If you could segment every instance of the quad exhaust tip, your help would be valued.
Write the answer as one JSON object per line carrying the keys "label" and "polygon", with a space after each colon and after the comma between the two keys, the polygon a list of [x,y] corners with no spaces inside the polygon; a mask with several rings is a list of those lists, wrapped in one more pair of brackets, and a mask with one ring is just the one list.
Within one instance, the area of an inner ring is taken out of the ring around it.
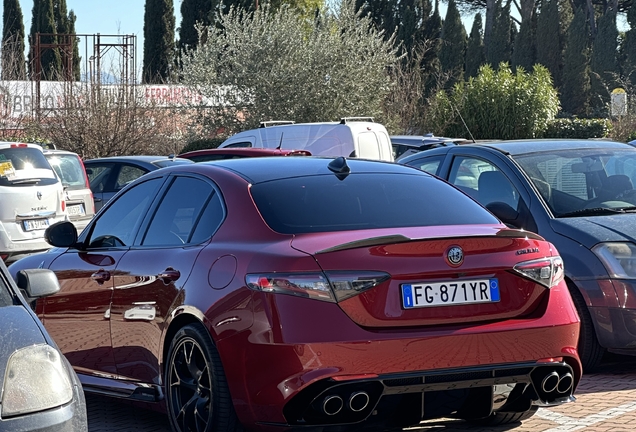
{"label": "quad exhaust tip", "polygon": [[368,406],[370,399],[369,395],[363,391],[361,391],[352,393],[349,399],[349,403],[348,404],[351,411],[355,412],[359,412],[363,410]]}
{"label": "quad exhaust tip", "polygon": [[325,398],[322,405],[322,409],[325,414],[331,416],[338,414],[342,409],[344,405],[343,401],[341,397],[337,395],[330,395]]}
{"label": "quad exhaust tip", "polygon": [[572,376],[569,372],[560,377],[559,382],[557,388],[557,392],[563,394],[569,392],[573,385],[573,378]]}
{"label": "quad exhaust tip", "polygon": [[556,392],[560,394],[566,394],[572,389],[574,381],[571,373],[567,372],[560,376],[556,371],[552,371],[544,377],[541,383],[541,389],[547,394],[551,393]]}

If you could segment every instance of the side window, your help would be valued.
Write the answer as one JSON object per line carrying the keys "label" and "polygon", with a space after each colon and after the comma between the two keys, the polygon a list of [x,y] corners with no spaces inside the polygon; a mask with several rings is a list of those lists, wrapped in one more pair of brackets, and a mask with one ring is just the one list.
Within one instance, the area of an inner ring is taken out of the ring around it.
{"label": "side window", "polygon": [[245,142],[240,142],[232,143],[223,147],[227,148],[239,148],[252,147],[252,143],[248,141],[243,141]]}
{"label": "side window", "polygon": [[508,178],[496,167],[489,162],[481,159],[466,157],[456,157],[450,171],[449,181],[485,206],[494,202],[504,202],[517,211],[519,202],[519,193]]}
{"label": "side window", "polygon": [[100,216],[94,226],[87,242],[89,248],[114,247],[128,246],[132,244],[139,226],[145,215],[150,204],[154,198],[155,194],[164,179],[156,178],[139,184],[122,195],[104,212]]}
{"label": "side window", "polygon": [[141,245],[150,246],[179,246],[184,244],[200,242],[208,238],[218,226],[222,217],[222,208],[215,190],[209,183],[199,179],[188,177],[177,177],[172,184],[159,205],[144,237]]}
{"label": "side window", "polygon": [[86,167],[86,171],[89,181],[90,187],[93,193],[100,193],[105,191],[107,186],[108,181],[114,164],[96,165],[92,164]]}
{"label": "side window", "polygon": [[376,160],[380,159],[380,151],[378,141],[375,132],[365,132],[358,135],[358,143],[359,153],[357,156],[364,159],[372,159]]}
{"label": "side window", "polygon": [[436,174],[443,158],[442,155],[438,157],[433,157],[423,158],[409,162],[408,166],[412,166],[431,174]]}
{"label": "side window", "polygon": [[149,171],[135,166],[129,165],[122,165],[117,178],[115,185],[115,190],[120,190],[129,183],[140,177]]}

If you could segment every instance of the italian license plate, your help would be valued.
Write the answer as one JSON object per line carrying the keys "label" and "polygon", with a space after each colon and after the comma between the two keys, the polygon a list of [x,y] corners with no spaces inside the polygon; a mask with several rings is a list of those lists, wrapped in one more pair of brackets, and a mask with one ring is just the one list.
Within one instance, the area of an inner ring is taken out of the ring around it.
{"label": "italian license plate", "polygon": [[500,302],[500,294],[498,281],[495,277],[491,279],[484,279],[444,282],[412,284],[401,284],[402,302],[403,308],[408,309],[421,307],[466,304]]}
{"label": "italian license plate", "polygon": [[23,222],[23,226],[25,231],[30,231],[47,228],[49,225],[49,220],[47,219],[34,219],[30,220],[24,220]]}
{"label": "italian license plate", "polygon": [[71,205],[67,206],[67,212],[69,216],[80,216],[85,215],[84,205],[82,204],[77,204],[75,205]]}

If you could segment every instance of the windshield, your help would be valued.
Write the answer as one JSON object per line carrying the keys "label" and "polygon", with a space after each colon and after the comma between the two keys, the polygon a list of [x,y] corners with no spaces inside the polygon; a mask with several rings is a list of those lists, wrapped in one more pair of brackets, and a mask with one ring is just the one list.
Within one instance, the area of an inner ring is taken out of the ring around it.
{"label": "windshield", "polygon": [[88,188],[86,182],[86,178],[84,173],[84,169],[78,156],[71,154],[47,154],[46,156],[49,162],[61,180],[64,187],[70,190],[84,189]]}
{"label": "windshield", "polygon": [[630,210],[636,205],[636,192],[633,187],[636,182],[636,149],[573,149],[564,151],[545,152],[519,156],[515,158],[524,170],[555,217],[584,216],[594,214],[607,214],[611,212]]}
{"label": "windshield", "polygon": [[341,180],[335,175],[322,175],[282,179],[252,185],[251,192],[257,207],[268,225],[275,231],[286,234],[402,227],[473,224],[499,224],[498,220],[477,203],[447,183],[431,176],[420,174],[373,174],[351,174]]}

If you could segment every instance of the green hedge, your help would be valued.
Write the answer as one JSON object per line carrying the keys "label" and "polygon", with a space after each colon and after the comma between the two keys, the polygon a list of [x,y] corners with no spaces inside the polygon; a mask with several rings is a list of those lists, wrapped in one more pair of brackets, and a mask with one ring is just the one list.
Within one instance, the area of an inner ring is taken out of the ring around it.
{"label": "green hedge", "polygon": [[608,137],[611,131],[612,127],[611,121],[607,119],[577,119],[562,118],[558,119],[554,119],[548,122],[548,126],[543,135],[544,138],[574,138],[578,139],[599,138],[604,138]]}
{"label": "green hedge", "polygon": [[203,139],[198,139],[190,142],[182,149],[180,153],[183,153],[198,150],[208,149],[212,149],[217,148],[220,144],[226,140],[226,138],[201,138]]}

